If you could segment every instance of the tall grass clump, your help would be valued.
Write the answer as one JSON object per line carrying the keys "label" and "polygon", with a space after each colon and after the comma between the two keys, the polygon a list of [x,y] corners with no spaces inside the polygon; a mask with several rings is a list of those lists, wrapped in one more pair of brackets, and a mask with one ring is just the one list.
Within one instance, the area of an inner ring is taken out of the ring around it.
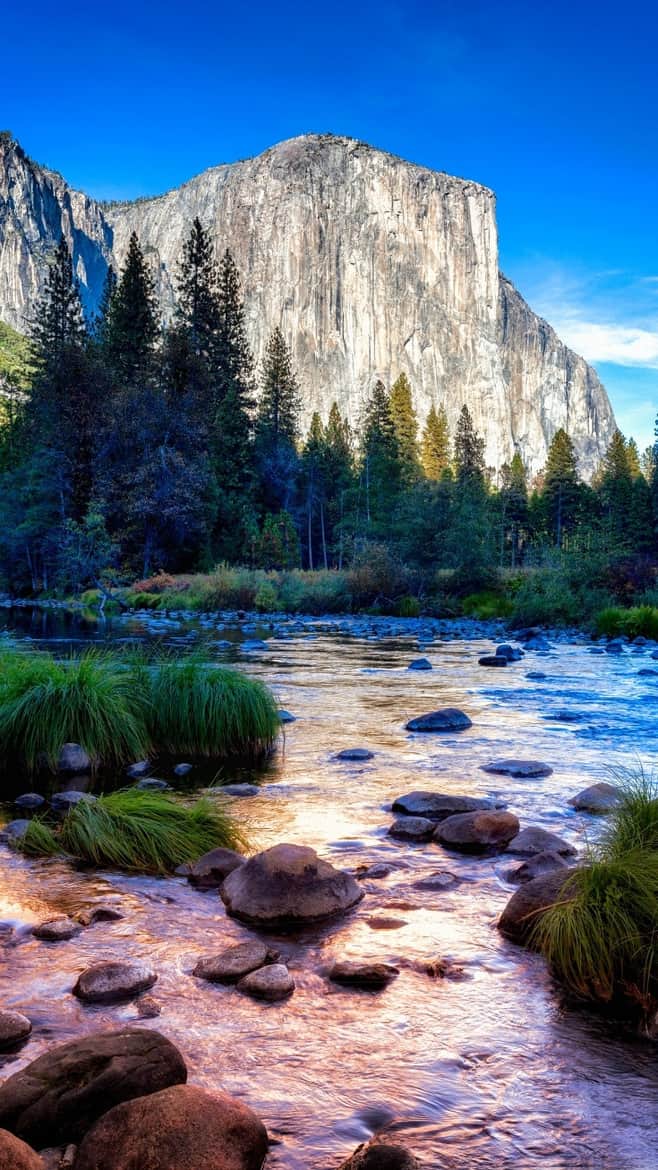
{"label": "tall grass clump", "polygon": [[181,753],[199,757],[220,758],[238,757],[257,759],[265,755],[274,745],[280,726],[277,707],[273,696],[266,686],[233,670],[211,666],[193,658],[179,662],[164,662],[154,670],[151,683],[150,729],[153,740],[161,750],[174,754]]}
{"label": "tall grass clump", "polygon": [[146,686],[118,660],[109,655],[91,650],[81,657],[58,661],[47,653],[14,651],[4,653],[0,662],[0,758],[5,766],[15,766],[28,773],[41,769],[55,771],[62,744],[69,742],[81,744],[94,764],[119,765],[144,756],[149,751],[150,743],[146,722],[146,712],[150,701]]}
{"label": "tall grass clump", "polygon": [[162,874],[173,872],[179,865],[195,861],[209,850],[221,846],[233,849],[244,849],[247,840],[226,806],[201,800],[189,807],[164,794],[128,789],[100,797],[95,801],[81,801],[67,812],[60,826],[52,828],[43,821],[33,820],[18,848],[32,856],[50,856],[56,852],[62,852],[79,862],[124,870]]}
{"label": "tall grass clump", "polygon": [[614,636],[625,635],[631,638],[640,636],[654,640],[658,639],[658,608],[649,604],[627,608],[615,607],[606,607],[597,614],[595,620],[595,627],[597,634],[605,636]]}

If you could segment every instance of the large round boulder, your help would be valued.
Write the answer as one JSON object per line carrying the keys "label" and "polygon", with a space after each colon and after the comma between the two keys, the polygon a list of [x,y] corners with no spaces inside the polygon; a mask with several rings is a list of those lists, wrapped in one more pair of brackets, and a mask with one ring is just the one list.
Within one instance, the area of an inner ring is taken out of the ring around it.
{"label": "large round boulder", "polygon": [[38,1148],[77,1141],[103,1113],[121,1102],[155,1093],[172,1085],[184,1084],[187,1077],[186,1067],[178,1048],[156,1031],[134,1028],[95,1034],[54,1047],[0,1085],[0,1125]]}
{"label": "large round boulder", "polygon": [[73,1170],[261,1170],[268,1149],[267,1131],[259,1119],[245,1104],[224,1094],[210,1094],[193,1086],[176,1086],[150,1096],[128,1101],[111,1109],[88,1131],[77,1152]]}
{"label": "large round boulder", "polygon": [[12,1049],[23,1043],[31,1033],[32,1025],[29,1019],[21,1013],[11,1010],[0,1010],[0,1051],[4,1052]]}
{"label": "large round boulder", "polygon": [[435,832],[435,839],[446,848],[459,852],[475,854],[498,852],[504,850],[509,843],[519,832],[519,822],[515,815],[506,812],[493,810],[464,813],[449,817],[440,823]]}
{"label": "large round boulder", "polygon": [[380,1139],[358,1147],[354,1154],[343,1163],[339,1170],[420,1170],[421,1163],[404,1147],[385,1139]]}
{"label": "large round boulder", "polygon": [[466,714],[459,709],[445,708],[436,711],[430,712],[410,720],[406,725],[406,729],[410,731],[431,733],[448,732],[463,730],[472,727],[472,722]]}
{"label": "large round boulder", "polygon": [[402,816],[394,821],[388,831],[388,835],[398,839],[416,842],[426,842],[432,838],[435,828],[435,822],[427,818],[412,816]]}
{"label": "large round boulder", "polygon": [[622,789],[607,782],[598,782],[585,789],[569,800],[569,804],[577,811],[585,811],[596,814],[605,814],[614,810],[620,803],[623,797]]}
{"label": "large round boulder", "polygon": [[218,888],[227,876],[245,861],[244,857],[235,851],[224,847],[218,847],[203,855],[195,862],[190,865],[187,875],[189,883],[200,888]]}
{"label": "large round boulder", "polygon": [[570,862],[559,853],[553,850],[547,850],[529,857],[519,865],[507,872],[505,876],[508,881],[514,884],[519,884],[530,881],[556,870],[565,870],[570,868]]}
{"label": "large round boulder", "polygon": [[85,969],[80,975],[73,989],[73,994],[87,1002],[106,1003],[133,998],[152,987],[157,980],[157,976],[147,963],[108,960],[96,963]]}
{"label": "large round boulder", "polygon": [[543,876],[536,877],[520,886],[507,904],[498,922],[498,927],[502,934],[516,943],[527,943],[539,917],[559,900],[570,895],[563,890],[573,870],[554,869]]}
{"label": "large round boulder", "polygon": [[259,853],[228,875],[221,888],[220,893],[229,914],[241,920],[269,929],[291,929],[333,918],[345,912],[363,897],[363,890],[352,876],[318,857],[314,850],[300,845],[280,844]]}
{"label": "large round boulder", "polygon": [[29,1146],[6,1130],[0,1129],[0,1170],[44,1170],[44,1164],[42,1158]]}
{"label": "large round boulder", "polygon": [[393,803],[392,808],[393,812],[403,813],[407,816],[424,818],[436,822],[441,821],[455,814],[489,809],[493,808],[493,801],[483,798],[476,798],[460,795],[455,795],[422,790],[417,790],[398,797]]}
{"label": "large round boulder", "polygon": [[511,840],[507,848],[507,852],[521,856],[529,857],[548,851],[553,851],[564,857],[572,857],[576,855],[576,850],[559,836],[536,826],[529,826],[523,830]]}
{"label": "large round boulder", "polygon": [[286,965],[282,963],[273,963],[252,971],[241,979],[237,985],[238,990],[256,999],[271,1002],[277,1002],[288,998],[295,991],[295,982]]}

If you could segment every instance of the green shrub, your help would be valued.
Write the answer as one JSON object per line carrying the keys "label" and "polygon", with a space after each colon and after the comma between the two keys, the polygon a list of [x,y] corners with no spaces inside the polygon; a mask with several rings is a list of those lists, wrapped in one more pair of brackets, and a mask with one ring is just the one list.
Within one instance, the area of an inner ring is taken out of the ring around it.
{"label": "green shrub", "polygon": [[37,819],[33,820],[25,836],[19,844],[22,851],[34,856],[50,856],[59,851],[81,862],[125,870],[164,874],[187,862],[192,862],[208,851],[219,846],[235,849],[245,847],[245,838],[227,808],[219,803],[202,800],[189,807],[164,794],[127,789],[90,801],[81,801],[68,812],[59,826],[52,827]]}
{"label": "green shrub", "polygon": [[130,608],[138,610],[151,609],[159,609],[161,602],[161,598],[159,595],[143,592],[139,593],[135,592],[128,592],[125,596],[126,603]]}
{"label": "green shrub", "polygon": [[462,607],[464,614],[483,621],[498,618],[506,618],[511,616],[514,610],[514,601],[492,590],[486,590],[463,598]]}
{"label": "green shrub", "polygon": [[275,586],[269,581],[263,581],[259,586],[255,595],[255,607],[259,612],[270,613],[276,612],[280,607],[280,602]]}
{"label": "green shrub", "polygon": [[100,603],[102,595],[99,589],[88,589],[81,594],[80,601],[86,606],[94,606]]}
{"label": "green shrub", "polygon": [[658,639],[658,608],[650,605],[644,605],[625,609],[618,607],[606,607],[597,614],[595,620],[595,628],[598,635],[611,636],[625,635],[632,639],[638,636],[643,636],[653,640]]}
{"label": "green shrub", "polygon": [[294,570],[280,575],[279,592],[281,605],[285,612],[314,614],[346,612],[350,610],[352,601],[346,574],[335,570],[326,570],[308,571]]}
{"label": "green shrub", "polygon": [[623,612],[619,607],[609,606],[598,612],[595,618],[594,628],[596,633],[600,636],[606,636],[611,637],[619,635],[623,632]]}
{"label": "green shrub", "polygon": [[421,612],[421,606],[418,598],[408,595],[400,599],[397,606],[397,612],[399,617],[414,618],[419,616]]}

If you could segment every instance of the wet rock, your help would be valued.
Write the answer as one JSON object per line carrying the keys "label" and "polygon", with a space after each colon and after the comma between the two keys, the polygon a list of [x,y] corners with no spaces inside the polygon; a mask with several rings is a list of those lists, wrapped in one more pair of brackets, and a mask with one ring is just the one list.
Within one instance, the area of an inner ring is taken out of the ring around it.
{"label": "wet rock", "polygon": [[388,835],[397,839],[421,842],[429,841],[432,837],[436,826],[435,822],[423,817],[409,816],[404,816],[397,819],[389,828]]}
{"label": "wet rock", "polygon": [[27,832],[30,826],[31,821],[27,819],[17,819],[8,823],[4,826],[0,836],[2,839],[6,839],[9,844],[20,842]]}
{"label": "wet rock", "polygon": [[69,790],[52,794],[50,802],[54,811],[65,813],[82,801],[95,801],[96,797],[93,794],[76,790]]}
{"label": "wet rock", "polygon": [[478,659],[478,665],[486,667],[495,667],[499,668],[508,666],[510,661],[506,656],[496,654],[494,655],[487,655],[483,656]]}
{"label": "wet rock", "polygon": [[279,713],[279,719],[282,724],[288,724],[296,721],[296,717],[286,710],[280,708]]}
{"label": "wet rock", "polygon": [[38,1148],[78,1140],[101,1115],[122,1101],[155,1093],[170,1086],[184,1083],[187,1076],[185,1064],[179,1050],[157,1031],[134,1028],[95,1034],[54,1047],[0,1085],[0,1125]]}
{"label": "wet rock", "polygon": [[390,875],[392,871],[392,867],[384,863],[375,863],[375,864],[358,869],[355,875],[359,880],[370,879],[382,879]]}
{"label": "wet rock", "polygon": [[535,878],[520,886],[505,907],[498,924],[498,928],[504,936],[518,943],[527,942],[534,926],[541,914],[559,899],[564,897],[562,891],[571,871],[560,869],[554,869],[544,875]]}
{"label": "wet rock", "polygon": [[572,857],[576,855],[576,850],[557,835],[537,827],[532,826],[524,829],[511,840],[507,848],[507,852],[521,856],[532,856],[547,851],[553,851],[564,857]]}
{"label": "wet rock", "polygon": [[532,760],[508,759],[497,759],[483,766],[481,770],[490,773],[507,775],[516,778],[531,778],[550,776],[553,770],[550,766],[540,761]]}
{"label": "wet rock", "polygon": [[33,811],[42,807],[45,803],[45,799],[41,794],[31,792],[20,795],[14,802],[15,807],[23,811]]}
{"label": "wet rock", "polygon": [[29,1019],[20,1013],[12,1010],[0,1010],[0,1051],[4,1052],[15,1047],[24,1041],[30,1034],[32,1030],[32,1025]]}
{"label": "wet rock", "polygon": [[92,761],[90,757],[81,745],[74,743],[65,743],[60,750],[57,765],[57,770],[59,773],[71,775],[88,773],[92,767]]}
{"label": "wet rock", "polygon": [[193,971],[194,976],[208,981],[226,984],[236,983],[245,976],[267,964],[275,963],[279,956],[277,952],[272,950],[257,940],[234,945],[216,955],[203,957],[197,963]]}
{"label": "wet rock", "polygon": [[402,813],[408,816],[423,817],[436,822],[458,813],[492,809],[494,804],[491,800],[451,794],[437,793],[431,791],[417,790],[397,798],[392,805],[392,811]]}
{"label": "wet rock", "polygon": [[183,777],[189,774],[189,772],[193,769],[193,765],[185,762],[181,762],[174,767],[173,772],[175,776],[179,777]]}
{"label": "wet rock", "polygon": [[363,892],[354,878],[318,857],[314,850],[299,845],[281,844],[257,854],[227,876],[219,891],[230,915],[265,928],[293,929],[311,923],[333,918],[344,913],[363,897]]}
{"label": "wet rock", "polygon": [[369,760],[374,758],[374,753],[368,749],[356,747],[342,750],[334,756],[334,759],[340,761],[349,761],[360,762]]}
{"label": "wet rock", "polygon": [[421,1165],[415,1157],[404,1147],[384,1139],[359,1146],[353,1155],[342,1164],[339,1170],[421,1170]]}
{"label": "wet rock", "polygon": [[415,732],[433,733],[448,732],[463,730],[472,726],[472,722],[466,714],[459,709],[445,708],[436,711],[427,713],[411,720],[405,724],[407,730]]}
{"label": "wet rock", "polygon": [[528,680],[535,681],[541,681],[545,680],[547,676],[545,672],[539,671],[528,671],[525,676]]}
{"label": "wet rock", "polygon": [[139,780],[135,786],[138,790],[151,791],[165,791],[170,787],[166,781],[162,779],[153,777],[147,777]]}
{"label": "wet rock", "polygon": [[0,1170],[44,1170],[44,1161],[31,1147],[15,1136],[4,1129],[0,1129]]}
{"label": "wet rock", "polygon": [[72,990],[77,997],[89,1002],[110,1002],[133,998],[154,985],[157,980],[157,976],[150,966],[144,962],[132,962],[117,960],[108,960],[95,963],[82,972]]}
{"label": "wet rock", "polygon": [[643,668],[638,671],[638,676],[658,676],[658,670],[652,668]]}
{"label": "wet rock", "polygon": [[566,709],[562,709],[546,714],[543,718],[554,721],[569,723],[583,722],[585,717],[580,713]]}
{"label": "wet rock", "polygon": [[495,653],[496,656],[501,657],[506,657],[510,661],[515,661],[520,660],[523,656],[523,652],[520,648],[511,646],[510,644],[502,644],[497,646]]}
{"label": "wet rock", "polygon": [[519,832],[519,821],[513,814],[499,811],[477,811],[454,815],[441,822],[435,831],[435,839],[446,848],[460,852],[478,854],[502,851]]}
{"label": "wet rock", "polygon": [[149,760],[141,760],[130,765],[126,770],[126,775],[131,779],[139,779],[147,775],[151,770],[151,764]]}
{"label": "wet rock", "polygon": [[333,982],[343,985],[352,986],[369,990],[382,990],[399,975],[399,968],[383,962],[370,962],[348,961],[337,961],[329,972],[329,979]]}
{"label": "wet rock", "polygon": [[613,811],[621,802],[623,795],[621,788],[606,782],[599,782],[585,789],[572,798],[568,802],[575,810],[603,814]]}
{"label": "wet rock", "polygon": [[227,848],[218,847],[205,854],[189,866],[187,876],[190,883],[199,888],[218,888],[227,876],[237,868],[245,863],[245,858],[235,851]]}
{"label": "wet rock", "polygon": [[510,883],[519,884],[534,880],[535,878],[542,877],[555,870],[570,868],[570,862],[559,853],[553,850],[546,850],[532,856],[521,864],[507,872],[506,878]]}
{"label": "wet rock", "polygon": [[221,1093],[210,1094],[193,1086],[176,1086],[147,1097],[129,1101],[117,1106],[100,1119],[84,1138],[78,1150],[74,1170],[260,1170],[268,1150],[267,1131],[255,1114],[242,1102]]}
{"label": "wet rock", "polygon": [[88,927],[102,921],[118,921],[123,920],[124,916],[122,912],[110,905],[98,905],[79,911],[75,916],[75,920],[83,926]]}
{"label": "wet rock", "polygon": [[244,640],[240,645],[240,650],[251,652],[268,649],[267,642],[257,639]]}
{"label": "wet rock", "polygon": [[373,930],[396,930],[408,925],[405,920],[379,915],[377,916],[368,918],[366,922],[369,928]]}
{"label": "wet rock", "polygon": [[237,985],[238,990],[254,998],[274,1002],[288,998],[293,992],[295,988],[295,982],[287,967],[281,963],[274,963],[260,968],[251,972],[242,978]]}
{"label": "wet rock", "polygon": [[409,665],[407,669],[413,671],[425,671],[432,670],[432,665],[427,658],[420,658],[412,661]]}
{"label": "wet rock", "polygon": [[69,940],[81,932],[81,925],[66,916],[58,916],[35,926],[32,930],[33,936],[39,940],[51,942],[65,941]]}
{"label": "wet rock", "polygon": [[237,783],[235,784],[223,784],[221,790],[223,794],[243,798],[258,795],[260,790],[258,786],[250,783]]}
{"label": "wet rock", "polygon": [[445,870],[441,870],[420,879],[412,883],[412,888],[419,890],[431,892],[440,892],[452,888],[461,883],[461,879],[449,871]]}
{"label": "wet rock", "polygon": [[135,1005],[137,1016],[145,1019],[156,1018],[161,1014],[162,1008],[158,1001],[153,997],[149,995],[143,995],[138,998]]}

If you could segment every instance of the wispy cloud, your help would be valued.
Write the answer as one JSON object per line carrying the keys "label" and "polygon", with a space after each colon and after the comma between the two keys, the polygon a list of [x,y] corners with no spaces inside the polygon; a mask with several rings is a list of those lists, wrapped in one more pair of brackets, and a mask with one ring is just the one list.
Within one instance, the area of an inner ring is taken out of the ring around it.
{"label": "wispy cloud", "polygon": [[658,328],[654,330],[622,325],[612,321],[601,322],[569,317],[561,320],[554,315],[551,323],[565,343],[591,363],[604,362],[622,366],[658,369]]}

